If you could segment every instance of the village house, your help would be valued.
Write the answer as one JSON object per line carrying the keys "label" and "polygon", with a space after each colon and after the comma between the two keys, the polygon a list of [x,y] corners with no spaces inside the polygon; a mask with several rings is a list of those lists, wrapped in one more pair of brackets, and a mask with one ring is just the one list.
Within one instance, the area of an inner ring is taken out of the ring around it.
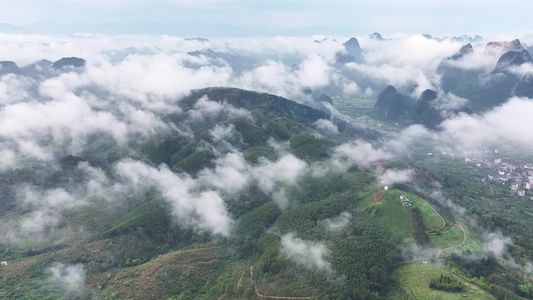
{"label": "village house", "polygon": [[514,183],[512,184],[511,185],[511,190],[512,190],[516,191],[520,189],[524,184],[523,180],[519,179],[516,179]]}

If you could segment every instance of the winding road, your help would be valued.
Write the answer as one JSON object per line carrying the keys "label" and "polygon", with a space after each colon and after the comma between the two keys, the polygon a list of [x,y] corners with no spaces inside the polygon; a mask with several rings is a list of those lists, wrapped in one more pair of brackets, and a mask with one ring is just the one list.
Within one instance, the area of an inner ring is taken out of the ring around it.
{"label": "winding road", "polygon": [[442,252],[449,249],[460,246],[465,243],[466,237],[466,233],[462,225],[457,223],[456,222],[450,229],[442,233],[446,233],[449,232],[452,228],[457,226],[457,227],[461,228],[461,229],[463,233],[463,239],[461,243],[457,245],[452,246],[440,249],[436,256],[436,258],[439,258]]}

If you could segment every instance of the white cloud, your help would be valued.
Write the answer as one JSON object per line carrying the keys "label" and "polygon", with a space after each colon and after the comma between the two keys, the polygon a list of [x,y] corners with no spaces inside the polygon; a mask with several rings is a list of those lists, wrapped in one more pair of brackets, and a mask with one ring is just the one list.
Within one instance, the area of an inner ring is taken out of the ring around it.
{"label": "white cloud", "polygon": [[413,180],[414,172],[412,169],[399,170],[393,169],[388,169],[384,174],[380,176],[380,181],[385,185],[391,185],[395,183],[406,182]]}
{"label": "white cloud", "polygon": [[44,192],[35,187],[27,186],[19,188],[19,197],[21,197],[24,204],[29,205],[36,207],[43,208],[47,208],[64,207],[68,205],[73,204],[76,200],[73,196],[61,188],[51,189]]}
{"label": "white cloud", "polygon": [[508,237],[503,236],[500,232],[496,233],[491,233],[487,234],[484,238],[487,244],[488,250],[492,252],[497,256],[501,258],[504,253],[507,253],[507,246],[511,244],[512,244],[512,240]]}
{"label": "white cloud", "polygon": [[351,143],[343,144],[335,148],[335,154],[339,157],[347,160],[352,163],[365,167],[374,162],[390,159],[393,155],[381,149],[377,149],[373,147],[370,143],[359,141]]}
{"label": "white cloud", "polygon": [[0,77],[0,105],[4,105],[17,102],[22,101],[29,97],[28,91],[32,86],[33,82],[28,78],[19,75],[11,74],[7,74]]}
{"label": "white cloud", "polygon": [[450,136],[457,141],[464,147],[479,147],[485,145],[495,145],[501,148],[516,148],[526,150],[533,149],[533,141],[530,129],[533,125],[533,120],[530,113],[533,112],[533,101],[529,99],[513,98],[507,102],[483,115],[462,115],[456,118],[448,120],[442,123],[441,128]]}
{"label": "white cloud", "polygon": [[242,117],[246,118],[251,119],[251,113],[245,109],[241,108],[237,108],[225,102],[220,103],[220,102],[210,100],[207,96],[203,96],[199,99],[198,99],[193,108],[187,112],[188,116],[193,120],[191,121],[197,121],[215,117],[221,114],[223,114],[228,117]]}
{"label": "white cloud", "polygon": [[347,226],[353,219],[353,215],[347,212],[342,212],[341,214],[333,218],[324,220],[325,223],[328,229],[329,230],[333,232],[337,232],[341,230]]}
{"label": "white cloud", "polygon": [[198,176],[198,180],[206,186],[210,186],[216,189],[230,194],[235,193],[243,189],[248,183],[250,178],[249,167],[246,163],[241,153],[237,153],[231,152],[220,158],[215,161],[216,167],[212,170],[204,169]]}
{"label": "white cloud", "polygon": [[329,250],[323,242],[308,241],[295,237],[295,233],[289,233],[281,238],[282,253],[290,260],[302,266],[310,269],[317,268],[328,272],[332,272],[331,265],[326,259],[330,254]]}
{"label": "white cloud", "polygon": [[266,160],[262,160],[260,164],[253,170],[253,175],[259,186],[263,191],[269,193],[274,190],[276,183],[281,182],[288,184],[293,184],[300,175],[304,172],[307,167],[306,163],[291,154],[287,154],[279,159],[277,162],[273,162]]}
{"label": "white cloud", "polygon": [[324,130],[332,134],[337,134],[340,132],[339,131],[338,127],[329,120],[321,119],[320,119],[313,123],[314,127],[315,126],[319,129]]}
{"label": "white cloud", "polygon": [[49,271],[52,275],[52,280],[60,284],[63,288],[69,292],[79,292],[85,288],[85,276],[86,274],[84,266],[81,264],[70,265],[66,265],[59,263],[49,268]]}
{"label": "white cloud", "polygon": [[236,134],[236,132],[233,124],[228,125],[228,126],[219,125],[217,124],[210,132],[211,136],[213,137],[213,141],[218,142],[230,138]]}
{"label": "white cloud", "polygon": [[172,172],[167,167],[163,165],[158,168],[152,167],[141,162],[130,160],[126,160],[116,164],[116,171],[119,176],[126,180],[128,186],[138,188],[140,188],[152,185],[158,188],[168,202],[172,205],[173,213],[181,224],[191,227],[208,230],[216,234],[229,235],[230,228],[232,221],[226,210],[224,202],[220,195],[214,191],[198,191],[195,180],[186,175],[179,175]]}

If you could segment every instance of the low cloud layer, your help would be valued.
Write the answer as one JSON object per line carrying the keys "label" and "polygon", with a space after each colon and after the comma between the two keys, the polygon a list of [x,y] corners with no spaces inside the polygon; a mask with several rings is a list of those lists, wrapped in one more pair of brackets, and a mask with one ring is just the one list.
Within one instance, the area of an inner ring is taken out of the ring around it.
{"label": "low cloud layer", "polygon": [[320,242],[303,240],[297,237],[292,233],[285,235],[281,238],[282,253],[290,260],[301,266],[312,270],[312,269],[316,268],[323,271],[332,272],[331,265],[326,259],[330,252],[324,243]]}
{"label": "low cloud layer", "polygon": [[379,178],[382,184],[387,185],[391,185],[396,183],[407,182],[411,181],[412,180],[414,175],[414,171],[410,169],[403,170],[389,169],[379,177]]}
{"label": "low cloud layer", "polygon": [[328,219],[324,220],[325,223],[327,227],[327,229],[333,232],[338,232],[345,228],[349,223],[353,221],[353,215],[347,212],[342,212],[341,214],[333,218]]}
{"label": "low cloud layer", "polygon": [[132,186],[138,188],[146,187],[152,185],[156,186],[162,193],[172,206],[174,215],[177,216],[179,222],[184,225],[209,230],[216,234],[228,235],[232,221],[229,217],[223,200],[218,193],[211,191],[196,191],[196,182],[189,176],[176,174],[171,171],[165,166],[155,168],[140,162],[131,160],[127,160],[119,163],[116,167],[117,172],[123,179],[127,180],[128,186]]}
{"label": "low cloud layer", "polygon": [[[58,157],[81,154],[95,139],[104,136],[110,141],[104,145],[96,145],[94,149],[114,148],[121,149],[163,134],[191,137],[194,131],[192,124],[233,117],[252,119],[251,114],[244,109],[203,97],[190,107],[184,107],[183,100],[194,89],[215,86],[229,86],[276,94],[301,103],[316,104],[316,97],[325,92],[336,99],[358,96],[375,97],[381,90],[363,87],[362,77],[383,84],[391,84],[415,94],[426,88],[439,89],[441,79],[435,73],[441,61],[454,54],[462,45],[456,42],[431,40],[420,36],[398,36],[386,41],[378,41],[363,37],[359,39],[363,48],[362,61],[343,64],[338,61],[338,53],[346,54],[342,44],[346,37],[315,43],[325,37],[285,37],[200,41],[168,36],[109,36],[86,34],[64,37],[0,35],[0,51],[3,60],[12,60],[21,67],[43,59],[54,61],[64,57],[78,56],[88,61],[84,69],[40,71],[30,75],[8,74],[0,76],[0,171],[10,171],[37,161],[46,164],[46,172],[59,169]],[[7,241],[54,239],[76,235],[80,231],[62,232],[60,209],[87,204],[87,197],[94,196],[109,201],[128,198],[129,192],[155,188],[171,205],[173,214],[181,225],[227,236],[233,221],[225,205],[224,198],[239,193],[254,183],[284,209],[291,204],[280,185],[296,183],[299,177],[314,167],[286,152],[287,145],[271,143],[278,154],[278,160],[261,159],[252,165],[226,141],[240,138],[233,125],[217,125],[208,132],[213,144],[201,144],[214,155],[212,168],[201,170],[194,176],[172,172],[168,165],[152,166],[136,157],[123,159],[106,170],[86,162],[79,162],[73,168],[84,177],[69,188],[43,188],[34,183],[20,186],[17,203],[29,211],[20,219],[0,226],[0,236]],[[374,144],[359,140],[342,144],[334,149],[334,157],[361,167],[369,167],[398,156],[408,155],[414,141],[419,140],[463,147],[480,148],[490,145],[528,150],[533,149],[533,141],[531,137],[533,100],[524,98],[514,98],[484,114],[460,115],[443,123],[440,132],[431,132],[418,125],[413,125]],[[327,248],[323,243],[300,240],[291,234],[282,238],[283,253],[294,262],[330,271]],[[491,71],[499,54],[479,51],[480,45],[475,45],[476,50],[470,60],[446,63],[466,70]],[[386,184],[410,181],[413,175],[411,170],[389,170],[379,178]],[[453,109],[464,105],[469,100],[445,93],[438,108]],[[59,280],[79,274],[79,267],[60,266],[53,272]],[[314,123],[314,127],[335,135],[340,131],[330,120],[322,119]],[[351,216],[343,214],[327,222],[328,228],[334,231],[345,226]],[[514,72],[530,70],[527,65]]]}
{"label": "low cloud layer", "polygon": [[375,147],[369,143],[358,140],[355,142],[341,145],[335,149],[335,154],[339,157],[347,160],[347,161],[363,167],[366,167],[373,163],[393,158],[392,154],[384,150]]}
{"label": "low cloud layer", "polygon": [[457,140],[461,146],[473,148],[482,145],[493,145],[499,148],[505,147],[511,149],[517,147],[524,150],[533,149],[533,143],[530,128],[533,128],[533,120],[530,115],[533,110],[533,100],[521,98],[512,98],[507,102],[483,115],[462,115],[456,118],[445,121],[442,125],[445,134],[447,134],[453,139]]}
{"label": "low cloud layer", "polygon": [[85,270],[83,264],[67,265],[59,263],[49,268],[49,272],[51,273],[51,278],[53,282],[59,284],[69,294],[75,294],[82,295],[85,288]]}

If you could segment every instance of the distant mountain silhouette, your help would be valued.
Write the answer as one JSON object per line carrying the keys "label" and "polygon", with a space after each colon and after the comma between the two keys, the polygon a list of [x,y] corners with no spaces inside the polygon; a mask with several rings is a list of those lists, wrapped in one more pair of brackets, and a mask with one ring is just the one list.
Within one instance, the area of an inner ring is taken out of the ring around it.
{"label": "distant mountain silhouette", "polygon": [[26,66],[22,67],[21,70],[22,73],[30,75],[34,73],[40,73],[45,71],[52,66],[53,63],[51,61],[43,59],[43,60],[38,61]]}
{"label": "distant mountain silhouette", "polygon": [[11,73],[18,74],[20,73],[20,70],[16,63],[11,61],[0,61],[0,76]]}
{"label": "distant mountain silhouette", "polygon": [[415,104],[413,108],[411,117],[413,122],[417,124],[420,124],[430,129],[437,129],[439,124],[448,118],[456,115],[460,113],[465,113],[470,114],[473,112],[467,107],[460,107],[451,109],[447,109],[439,108],[437,103],[439,100],[438,93],[432,90],[426,89],[420,96],[418,100]]}
{"label": "distant mountain silhouette", "polygon": [[437,74],[441,76],[441,84],[443,92],[450,92],[458,96],[468,99],[470,108],[477,112],[483,112],[503,103],[510,97],[517,93],[522,94],[522,90],[526,90],[527,81],[518,84],[522,77],[514,72],[509,71],[509,67],[518,66],[523,64],[532,62],[531,55],[522,45],[518,39],[508,41],[494,41],[487,43],[484,49],[488,54],[500,56],[498,60],[494,62],[495,66],[493,70],[488,72],[484,69],[477,69],[463,68],[454,61],[461,59],[467,61],[470,59],[470,55],[474,50],[471,44],[465,45],[454,55],[442,61],[437,70]]}
{"label": "distant mountain silhouette", "polygon": [[65,57],[67,58],[62,58],[52,64],[52,67],[56,69],[60,69],[66,67],[68,67],[81,68],[85,66],[86,62],[85,60],[80,58],[74,57]]}
{"label": "distant mountain silhouette", "polygon": [[439,98],[439,94],[435,91],[427,89],[422,93],[416,101],[398,92],[393,86],[388,85],[379,96],[373,109],[373,113],[375,117],[385,121],[399,122],[405,124],[419,124],[429,129],[438,130],[438,125],[448,118],[455,116],[460,113],[466,113],[471,114],[472,112],[467,106],[458,107],[454,107],[448,98]]}
{"label": "distant mountain silhouette", "polygon": [[513,90],[513,95],[520,97],[525,97],[533,99],[533,72],[527,72],[520,80],[516,85]]}
{"label": "distant mountain silhouette", "polygon": [[523,48],[519,40],[515,39],[511,41],[494,41],[488,42],[486,46],[485,47],[485,51],[499,51],[502,53],[509,51],[521,51]]}
{"label": "distant mountain silhouette", "polygon": [[194,37],[196,38],[185,38],[186,41],[195,41],[204,42],[208,42],[210,41],[206,38],[198,37]]}
{"label": "distant mountain silhouette", "polygon": [[482,41],[484,39],[481,37],[482,36],[476,35],[473,37],[465,35],[460,35],[462,36],[455,36],[451,38],[451,41],[456,42],[461,42],[474,43]]}
{"label": "distant mountain silhouette", "polygon": [[436,129],[437,125],[441,123],[444,119],[439,112],[431,103],[437,99],[437,92],[428,89],[423,92],[414,106],[411,117],[413,122],[417,124],[421,124],[428,128],[432,129]]}
{"label": "distant mountain silhouette", "polygon": [[363,50],[362,50],[358,41],[354,36],[347,41],[343,44],[344,48],[346,51],[346,53],[340,52],[339,51],[336,55],[337,58],[337,62],[343,64],[353,62],[362,62],[363,60]]}
{"label": "distant mountain silhouette", "polygon": [[506,72],[509,67],[514,66],[519,66],[525,63],[531,62],[532,59],[528,51],[522,48],[520,51],[509,51],[503,54],[499,59],[493,72]]}
{"label": "distant mountain silhouette", "polygon": [[389,85],[383,91],[379,96],[373,108],[373,114],[377,117],[384,120],[389,120],[393,121],[397,120],[402,115],[406,115],[410,109],[410,105],[404,96],[397,91],[393,86]]}
{"label": "distant mountain silhouette", "polygon": [[368,36],[372,39],[379,40],[379,41],[383,41],[384,39],[380,33],[376,32],[373,33]]}
{"label": "distant mountain silhouette", "polygon": [[474,53],[474,50],[471,44],[469,43],[458,49],[460,50],[448,59],[456,60],[460,59],[466,56]]}

